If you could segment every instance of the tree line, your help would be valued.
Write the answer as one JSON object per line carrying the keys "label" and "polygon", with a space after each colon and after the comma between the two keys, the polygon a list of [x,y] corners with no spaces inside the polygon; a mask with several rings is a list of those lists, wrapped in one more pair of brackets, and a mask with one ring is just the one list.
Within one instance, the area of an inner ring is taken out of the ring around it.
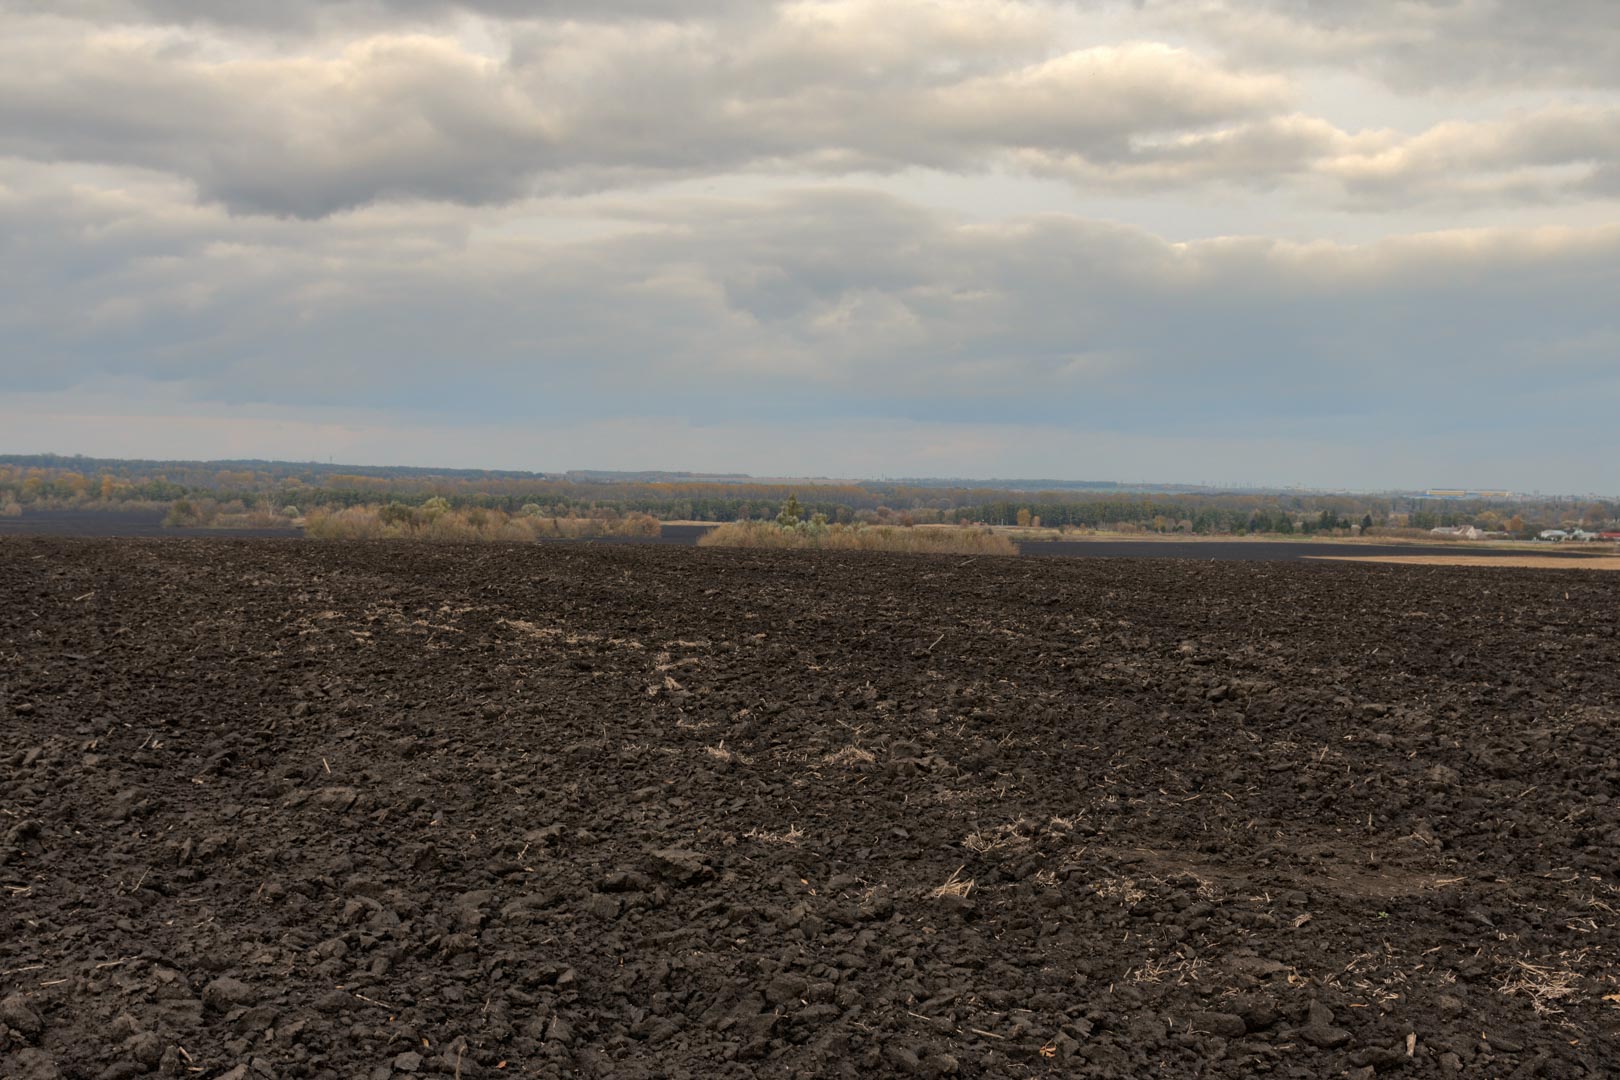
{"label": "tree line", "polygon": [[622,478],[608,476],[341,466],[263,462],[148,462],[31,456],[0,457],[0,513],[19,513],[31,508],[173,507],[183,503],[187,521],[248,513],[286,517],[360,507],[420,507],[435,499],[455,508],[563,518],[636,513],[671,521],[729,522],[774,518],[790,497],[833,524],[969,524],[1206,535],[1277,534],[1345,534],[1381,530],[1423,530],[1464,524],[1525,538],[1549,527],[1615,528],[1620,519],[1620,503],[1559,497],[1444,502],[1419,496],[1304,493],[1222,493],[1070,489],[1038,492],[915,482],[833,482]]}

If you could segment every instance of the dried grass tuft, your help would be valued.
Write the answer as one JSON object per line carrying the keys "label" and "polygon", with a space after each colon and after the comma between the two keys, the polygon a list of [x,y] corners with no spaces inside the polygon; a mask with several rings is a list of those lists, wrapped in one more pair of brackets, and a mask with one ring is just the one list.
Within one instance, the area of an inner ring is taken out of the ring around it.
{"label": "dried grass tuft", "polygon": [[948,897],[966,898],[975,886],[975,879],[963,879],[961,875],[966,866],[959,866],[950,876],[945,883],[931,891],[930,896],[934,899],[942,899]]}
{"label": "dried grass tuft", "polygon": [[796,846],[805,834],[795,825],[784,832],[775,833],[755,828],[744,834],[744,838],[767,844]]}

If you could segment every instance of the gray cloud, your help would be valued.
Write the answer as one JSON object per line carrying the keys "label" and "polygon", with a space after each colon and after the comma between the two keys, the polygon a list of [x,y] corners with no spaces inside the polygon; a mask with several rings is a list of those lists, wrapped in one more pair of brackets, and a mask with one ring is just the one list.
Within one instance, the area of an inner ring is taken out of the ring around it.
{"label": "gray cloud", "polygon": [[53,20],[29,21],[0,45],[0,151],[38,159],[133,164],[184,176],[205,196],[240,210],[318,216],[384,198],[421,198],[473,203],[507,200],[537,187],[586,190],[641,180],[771,166],[834,172],[922,167],[980,170],[1001,154],[1025,149],[1085,160],[1129,161],[1137,139],[1198,129],[1273,110],[1288,94],[1280,79],[1224,70],[1190,53],[1154,45],[1099,47],[1039,59],[1045,15],[1015,4],[989,20],[972,17],[983,5],[914,5],[909,18],[896,17],[897,6],[854,3],[784,11],[741,38],[664,24],[609,28],[566,24],[516,37],[510,57],[481,56],[446,36],[363,37],[330,55],[257,55],[221,58],[200,45],[132,34],[82,35]]}
{"label": "gray cloud", "polygon": [[1438,429],[1536,421],[1537,396],[1556,388],[1558,423],[1600,425],[1618,404],[1610,349],[1620,330],[1612,299],[1620,285],[1620,229],[1457,232],[1351,248],[1239,239],[1178,246],[1137,230],[1058,215],[977,227],[870,193],[822,191],[755,201],[699,200],[595,208],[617,230],[568,244],[475,239],[431,212],[372,212],[329,223],[234,219],[163,195],[61,190],[41,180],[13,184],[0,206],[7,243],[0,321],[17,355],[36,358],[6,372],[12,390],[60,390],[117,377],[165,380],[211,401],[435,410],[462,416],[666,414],[710,422],[774,414],[1068,422],[1138,431],[1264,422],[1267,416],[1402,414]]}
{"label": "gray cloud", "polygon": [[437,39],[411,38],[370,42],[352,47],[336,60],[254,59],[213,63],[154,42],[113,40],[59,43],[55,62],[42,70],[28,59],[33,42],[15,38],[0,47],[0,150],[27,157],[137,165],[185,177],[205,196],[239,208],[314,216],[386,197],[412,197],[478,201],[511,198],[522,190],[527,173],[549,142],[544,118],[515,98],[494,67]]}
{"label": "gray cloud", "polygon": [[[134,165],[179,176],[235,211],[319,217],[382,200],[431,200],[473,205],[507,202],[538,192],[590,192],[682,178],[771,171],[841,175],[922,168],[963,174],[1012,169],[1064,180],[1084,192],[1127,193],[1217,185],[1263,191],[1329,180],[1350,207],[1532,203],[1610,197],[1620,103],[1554,106],[1488,121],[1452,122],[1417,131],[1348,129],[1296,110],[1297,84],[1280,75],[1221,64],[1194,50],[1147,42],[1056,48],[1071,27],[1059,7],[982,0],[836,0],[757,9],[747,17],[654,21],[558,21],[555,5],[499,25],[494,49],[475,47],[446,27],[346,35],[292,50],[267,47],[240,25],[226,43],[154,25],[120,29],[53,16],[14,15],[0,45],[0,152],[38,160]],[[1307,23],[1265,8],[1249,13],[1307,57],[1352,38],[1368,49],[1383,39],[1356,31],[1368,17],[1327,4]],[[460,5],[398,1],[303,8],[395,17],[442,14]],[[173,1],[138,6],[150,19],[192,20],[203,7]],[[1476,3],[1422,8],[1428,23],[1483,15]],[[249,17],[260,6],[226,6],[211,18]],[[629,4],[606,10],[646,14],[654,8]],[[486,4],[493,17],[516,5]]]}
{"label": "gray cloud", "polygon": [[271,4],[253,0],[0,0],[0,11],[56,15],[95,21],[244,29],[304,35],[341,28],[397,26],[403,22],[438,23],[459,14],[501,20],[569,19],[596,22],[654,19],[674,21],[720,15],[740,16],[761,6],[748,0],[491,0],[277,0]]}
{"label": "gray cloud", "polygon": [[1343,181],[1354,199],[1368,205],[1482,198],[1551,203],[1573,195],[1593,194],[1600,189],[1602,173],[1620,161],[1620,105],[1552,106],[1490,122],[1442,124],[1411,138],[1373,134],[1357,140],[1345,140],[1318,163],[1318,169]]}
{"label": "gray cloud", "polygon": [[1404,90],[1418,91],[1436,87],[1467,87],[1496,91],[1519,87],[1620,87],[1620,23],[1611,0],[1315,0],[1209,0],[1197,3],[1148,1],[1145,6],[1163,25],[1185,28],[1190,22],[1238,56],[1288,67],[1312,64],[1358,69]]}

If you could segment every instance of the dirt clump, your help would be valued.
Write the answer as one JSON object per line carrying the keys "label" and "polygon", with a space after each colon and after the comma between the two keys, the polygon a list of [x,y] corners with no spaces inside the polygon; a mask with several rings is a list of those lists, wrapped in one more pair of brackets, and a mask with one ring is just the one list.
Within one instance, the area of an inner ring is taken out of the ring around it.
{"label": "dirt clump", "polygon": [[267,540],[62,540],[0,539],[0,1077],[114,1078],[1059,1076],[1120,1077],[1612,1076],[1620,1054],[1620,608],[1613,576],[1537,570],[752,552],[647,547],[336,544]]}

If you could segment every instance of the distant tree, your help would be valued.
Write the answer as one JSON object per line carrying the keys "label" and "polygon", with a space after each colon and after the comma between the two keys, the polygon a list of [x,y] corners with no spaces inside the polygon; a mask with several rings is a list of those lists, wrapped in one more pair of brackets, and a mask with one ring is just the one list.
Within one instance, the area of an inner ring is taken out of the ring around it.
{"label": "distant tree", "polygon": [[1364,515],[1361,524],[1361,528],[1364,533],[1372,529],[1373,527],[1373,520],[1369,512],[1369,514]]}
{"label": "distant tree", "polygon": [[1031,523],[1032,517],[1030,510],[1026,508],[1019,508],[1016,513],[1016,524],[1020,527],[1029,527]]}
{"label": "distant tree", "polygon": [[63,473],[58,477],[57,484],[59,490],[64,490],[73,498],[78,499],[84,496],[89,487],[89,480],[80,473],[69,471]]}
{"label": "distant tree", "polygon": [[776,520],[777,524],[785,528],[789,528],[797,525],[803,516],[803,508],[797,499],[796,494],[790,493],[788,499],[783,503]]}

